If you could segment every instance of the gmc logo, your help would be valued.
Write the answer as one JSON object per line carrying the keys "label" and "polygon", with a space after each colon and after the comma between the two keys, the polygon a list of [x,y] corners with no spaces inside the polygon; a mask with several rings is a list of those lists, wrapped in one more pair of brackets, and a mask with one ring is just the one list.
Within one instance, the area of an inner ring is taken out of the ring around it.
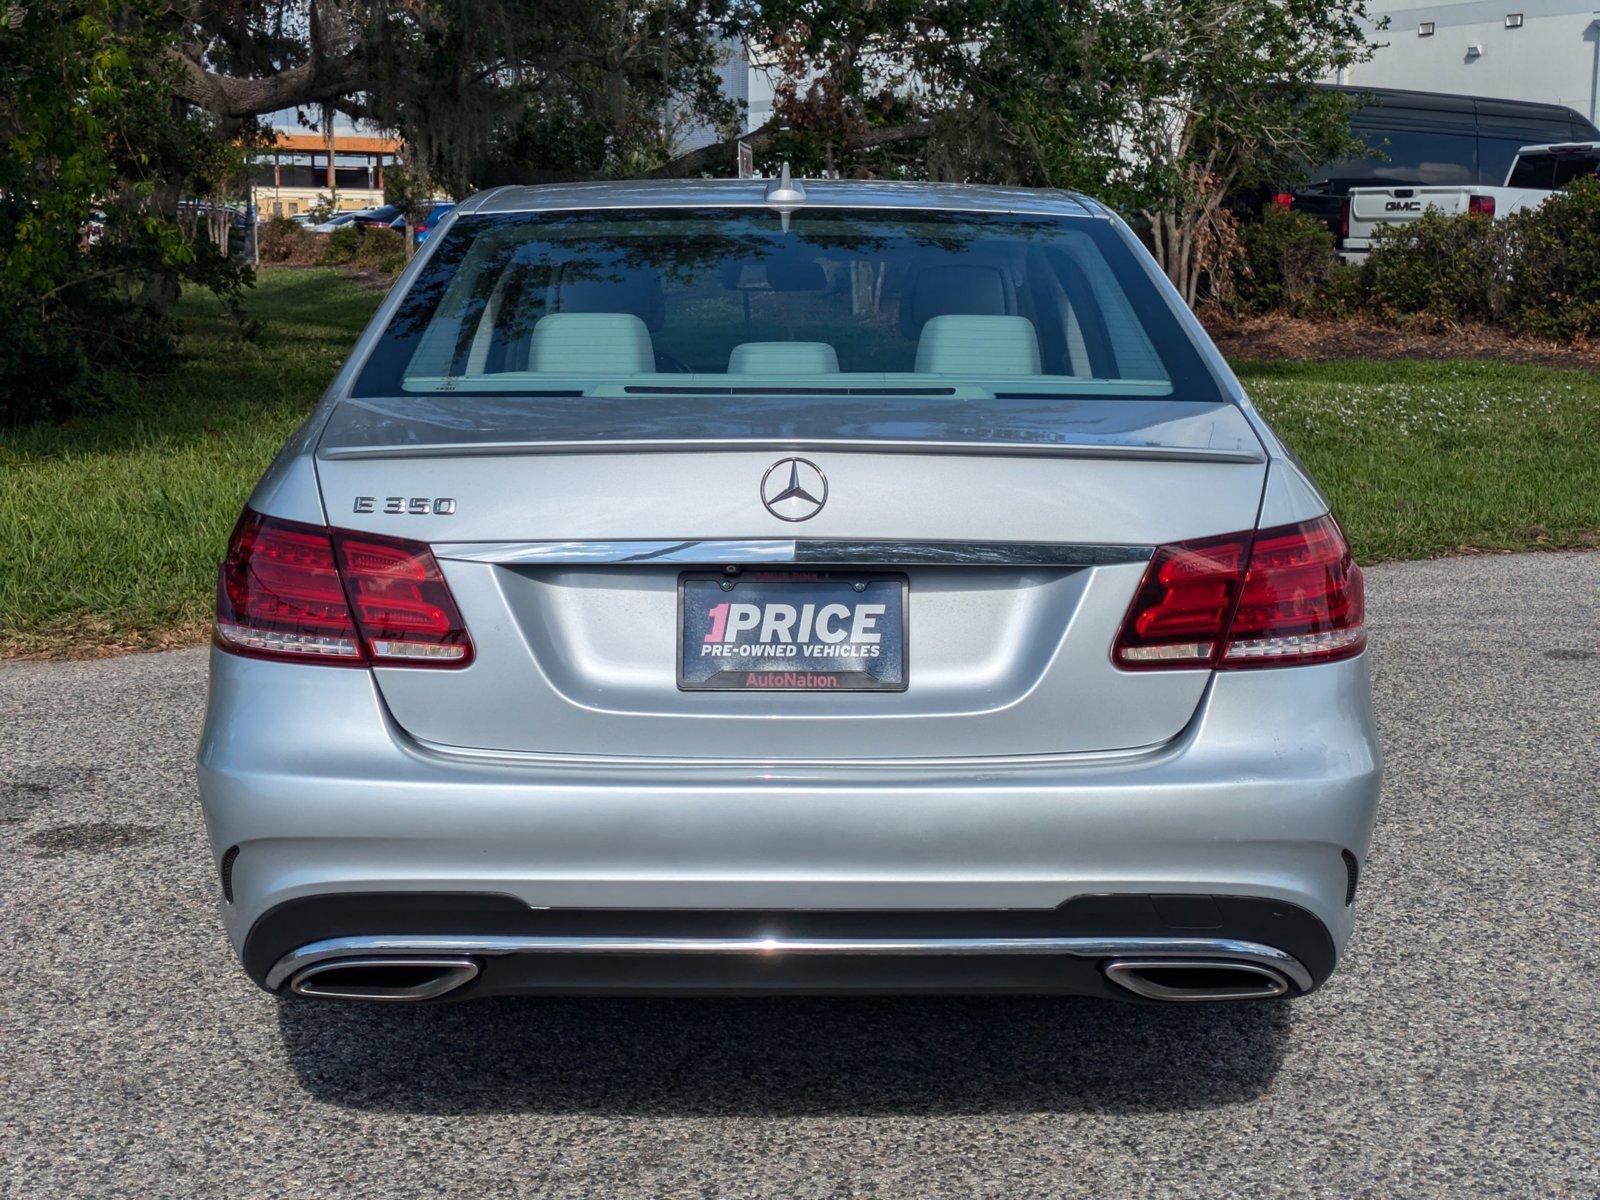
{"label": "gmc logo", "polygon": [[1421,211],[1423,204],[1419,201],[1391,201],[1385,203],[1385,212],[1414,212]]}

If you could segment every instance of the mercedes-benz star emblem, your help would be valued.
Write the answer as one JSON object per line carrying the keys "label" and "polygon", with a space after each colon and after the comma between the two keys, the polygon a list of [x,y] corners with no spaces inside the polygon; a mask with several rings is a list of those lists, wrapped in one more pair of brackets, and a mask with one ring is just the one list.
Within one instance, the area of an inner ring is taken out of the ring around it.
{"label": "mercedes-benz star emblem", "polygon": [[774,463],[765,473],[761,482],[761,494],[764,505],[775,517],[788,522],[804,521],[814,516],[823,508],[828,496],[828,483],[824,474],[814,463],[802,458],[787,458]]}

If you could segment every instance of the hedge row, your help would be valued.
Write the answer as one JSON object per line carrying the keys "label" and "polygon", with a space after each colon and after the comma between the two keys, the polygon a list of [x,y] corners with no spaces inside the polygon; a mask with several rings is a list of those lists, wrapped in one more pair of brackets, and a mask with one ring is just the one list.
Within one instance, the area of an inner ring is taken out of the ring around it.
{"label": "hedge row", "polygon": [[375,270],[393,274],[403,268],[405,261],[404,235],[396,231],[379,228],[360,230],[349,224],[327,234],[313,233],[287,219],[272,219],[262,224],[258,231],[259,258],[262,265],[299,265],[350,266]]}
{"label": "hedge row", "polygon": [[1358,308],[1392,317],[1424,313],[1457,320],[1503,325],[1517,332],[1562,339],[1600,335],[1600,176],[1578,180],[1537,207],[1496,220],[1477,215],[1445,216],[1430,212],[1412,224],[1380,228],[1367,262],[1357,268],[1336,260],[1334,238],[1322,223],[1300,212],[1269,206],[1261,221],[1243,229],[1234,287],[1237,306],[1248,312],[1284,311],[1300,316],[1348,316]]}

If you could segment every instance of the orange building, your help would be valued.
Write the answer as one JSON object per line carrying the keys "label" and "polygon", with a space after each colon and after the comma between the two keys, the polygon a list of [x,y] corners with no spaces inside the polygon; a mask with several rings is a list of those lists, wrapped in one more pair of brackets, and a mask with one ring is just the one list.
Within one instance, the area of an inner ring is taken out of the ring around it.
{"label": "orange building", "polygon": [[327,133],[278,131],[276,144],[257,153],[254,180],[257,207],[262,216],[293,216],[323,204],[345,212],[383,205],[383,174],[385,165],[393,162],[401,147],[398,139],[337,131]]}

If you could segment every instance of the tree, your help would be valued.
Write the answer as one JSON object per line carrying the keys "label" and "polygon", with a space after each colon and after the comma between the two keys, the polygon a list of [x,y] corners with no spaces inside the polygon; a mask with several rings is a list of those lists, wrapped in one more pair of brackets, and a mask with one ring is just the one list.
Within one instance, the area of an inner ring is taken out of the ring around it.
{"label": "tree", "polygon": [[196,203],[181,215],[165,206],[161,188],[169,184],[197,198],[214,194],[218,180],[241,165],[238,150],[218,141],[208,119],[174,108],[171,79],[158,65],[170,45],[163,0],[34,0],[7,10],[0,26],[0,185],[0,310],[8,314],[5,335],[0,341],[0,424],[63,416],[110,395],[118,374],[154,370],[170,359],[174,347],[161,308],[170,298],[169,281],[188,279],[234,298],[249,274],[214,251],[209,211]]}
{"label": "tree", "polygon": [[[1173,284],[1193,304],[1228,233],[1224,198],[1237,189],[1287,182],[1308,162],[1325,161],[1353,150],[1345,98],[1314,86],[1316,80],[1367,58],[1364,0],[879,0],[867,6],[842,0],[768,0],[757,23],[781,44],[795,44],[793,81],[779,88],[778,122],[832,139],[849,171],[883,169],[885,147],[896,148],[892,170],[927,178],[1074,188],[1103,199],[1135,220]],[[800,98],[834,97],[827,105],[795,102]]]}
{"label": "tree", "polygon": [[669,109],[730,132],[738,112],[718,86],[717,69],[739,24],[735,0],[479,0],[198,0],[182,10],[183,28],[171,56],[178,73],[177,96],[236,129],[275,110],[332,108],[394,130],[405,140],[413,170],[455,194],[503,182],[577,178],[649,170],[670,154]]}
{"label": "tree", "polygon": [[385,173],[384,184],[384,199],[398,208],[404,221],[405,258],[408,262],[415,252],[414,228],[426,214],[438,189],[428,178],[414,167],[407,156],[394,161]]}

